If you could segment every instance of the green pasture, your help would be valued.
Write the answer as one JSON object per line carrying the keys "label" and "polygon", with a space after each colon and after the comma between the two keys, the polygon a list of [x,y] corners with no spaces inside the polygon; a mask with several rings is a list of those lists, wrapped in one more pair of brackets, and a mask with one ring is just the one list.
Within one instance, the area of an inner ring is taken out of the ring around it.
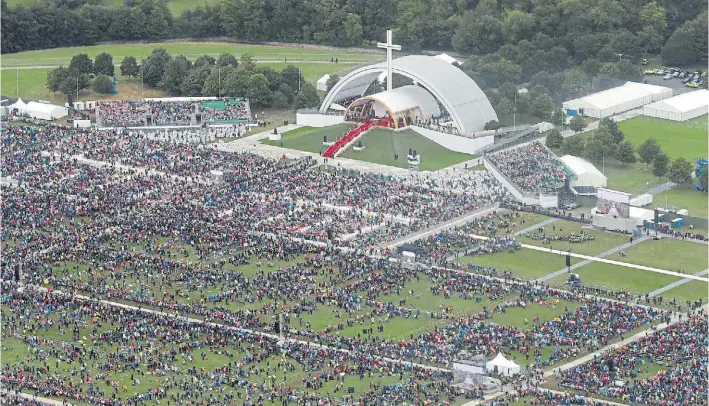
{"label": "green pasture", "polygon": [[354,127],[352,124],[344,123],[324,128],[308,127],[302,127],[283,133],[281,141],[272,141],[267,138],[260,140],[262,143],[275,146],[282,146],[285,148],[317,153],[321,153],[326,148],[323,144],[323,136],[327,137],[328,141],[334,141],[340,138],[344,134]]}
{"label": "green pasture", "polygon": [[[462,264],[471,264],[491,268],[495,268],[500,272],[507,270],[525,279],[536,279],[553,272],[557,271],[566,267],[566,263],[565,256],[556,254],[543,252],[531,249],[523,248],[514,252],[503,252],[491,254],[466,256],[458,259],[458,262]],[[572,264],[579,261],[572,257]]]}
{"label": "green pasture", "polygon": [[[628,242],[628,237],[618,234],[598,230],[591,228],[584,224],[566,220],[558,220],[544,227],[544,234],[551,236],[562,236],[567,237],[571,235],[578,235],[582,232],[584,234],[593,236],[594,240],[577,243],[573,243],[566,241],[553,241],[546,245],[543,240],[536,240],[526,236],[517,236],[516,239],[521,243],[562,251],[568,251],[570,248],[572,253],[588,255],[597,255],[624,243]],[[535,229],[532,233],[536,233]]]}
{"label": "green pasture", "polygon": [[616,254],[608,258],[619,261],[652,267],[689,274],[698,272],[709,268],[707,256],[707,245],[667,238],[659,240],[649,240],[636,244],[625,250],[627,257],[621,257]]}
{"label": "green pasture", "polygon": [[[359,152],[350,149],[340,155],[340,157],[369,162],[401,168],[408,168],[407,157],[409,149],[416,150],[421,157],[421,162],[419,169],[423,171],[434,171],[475,158],[472,155],[451,151],[419,134],[412,130],[406,130],[399,132],[383,129],[374,129],[359,139],[365,149]],[[398,153],[398,159],[393,158]]]}
{"label": "green pasture", "polygon": [[706,127],[702,128],[696,128],[688,126],[672,121],[665,120],[646,117],[636,117],[631,119],[622,121],[618,123],[619,128],[623,131],[627,140],[637,147],[644,141],[649,138],[654,138],[661,146],[663,151],[672,159],[680,157],[690,160],[700,156],[706,156],[706,152],[709,147],[706,131]]}

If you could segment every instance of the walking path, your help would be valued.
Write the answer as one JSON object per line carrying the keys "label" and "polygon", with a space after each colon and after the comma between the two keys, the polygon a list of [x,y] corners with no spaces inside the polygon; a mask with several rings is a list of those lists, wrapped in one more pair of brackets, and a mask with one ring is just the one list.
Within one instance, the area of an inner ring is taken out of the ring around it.
{"label": "walking path", "polygon": [[[674,288],[690,282],[691,281],[689,278],[685,278],[678,281],[676,281],[665,286],[655,290],[649,293],[649,297],[654,297]],[[709,269],[693,274],[696,276],[703,276],[709,274]]]}
{"label": "walking path", "polygon": [[657,195],[669,190],[670,190],[678,185],[672,182],[667,182],[653,187],[649,189],[647,193],[653,195]]}
{"label": "walking path", "polygon": [[[537,251],[551,253],[561,255],[569,255],[572,257],[604,263],[608,264],[621,266],[658,273],[685,278],[693,279],[704,282],[709,282],[709,278],[699,276],[683,274],[676,272],[647,266],[595,257],[576,253],[570,253],[567,251],[554,250],[554,249],[525,244],[520,244],[521,247],[535,250]],[[487,240],[490,238],[488,237],[471,234],[470,236],[477,239]]]}
{"label": "walking path", "polygon": [[597,255],[593,260],[589,259],[584,260],[573,265],[569,267],[561,269],[552,273],[546,275],[536,280],[544,282],[579,268],[592,262],[597,258],[604,258],[609,256],[622,250],[629,248],[633,245],[650,239],[650,237],[646,236],[640,237],[632,243],[628,242],[615,247],[602,253]]}

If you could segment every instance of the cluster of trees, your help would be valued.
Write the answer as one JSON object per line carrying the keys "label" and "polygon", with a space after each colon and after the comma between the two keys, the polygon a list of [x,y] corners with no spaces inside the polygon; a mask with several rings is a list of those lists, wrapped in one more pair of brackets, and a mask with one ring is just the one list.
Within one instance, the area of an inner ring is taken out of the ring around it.
{"label": "cluster of trees", "polygon": [[510,117],[513,113],[522,114],[528,114],[543,120],[555,123],[562,123],[566,115],[556,107],[559,101],[556,97],[553,97],[545,86],[541,85],[536,85],[524,93],[519,93],[516,87],[510,83],[503,83],[495,90],[484,90],[497,114],[501,117]]}
{"label": "cluster of trees", "polygon": [[[158,48],[153,50],[150,56],[138,63],[135,57],[128,56],[123,59],[120,65],[121,75],[130,78],[141,78],[144,85],[162,90],[173,96],[207,96],[248,97],[252,105],[258,107],[272,106],[282,108],[293,106],[297,108],[318,106],[319,97],[315,88],[304,80],[298,68],[290,65],[279,72],[268,66],[256,66],[251,54],[243,54],[239,62],[233,54],[223,54],[216,58],[205,54],[192,61],[181,55],[172,57],[164,48]],[[95,76],[91,85],[94,91],[101,93],[110,93],[114,84],[108,76],[113,76],[114,69],[112,55],[102,52],[93,62],[85,53],[74,56],[68,68],[62,66],[49,72],[47,79],[48,88],[52,91],[60,91],[66,94],[89,87],[89,78]],[[340,78],[335,78],[333,84]]]}
{"label": "cluster of trees", "polygon": [[[607,159],[614,159],[624,165],[637,163],[638,159],[648,166],[652,165],[652,173],[659,178],[666,177],[673,182],[681,185],[691,182],[692,163],[683,158],[678,158],[673,161],[663,152],[658,142],[653,138],[648,138],[636,148],[627,140],[615,121],[609,118],[605,118],[600,121],[597,129],[593,131],[590,137],[574,136],[563,138],[558,129],[550,130],[546,137],[546,145],[552,149],[561,150],[562,153],[585,157],[590,160],[597,163]],[[571,129],[577,132],[583,131],[587,125],[581,117],[574,117],[570,124]]]}
{"label": "cluster of trees", "polygon": [[113,57],[109,54],[104,52],[97,55],[95,59],[91,60],[87,54],[78,54],[73,57],[68,67],[60,66],[50,71],[47,75],[47,86],[50,91],[55,92],[59,91],[66,94],[73,94],[91,86],[95,92],[107,94],[112,92],[114,84],[111,78],[114,74]]}
{"label": "cluster of trees", "polygon": [[387,28],[392,28],[407,50],[430,49],[453,49],[459,52],[480,55],[494,54],[520,67],[524,76],[531,76],[530,71],[550,71],[593,58],[602,63],[614,61],[620,52],[632,62],[647,53],[656,54],[666,48],[670,59],[672,52],[690,52],[676,48],[676,43],[692,48],[698,58],[706,57],[706,30],[701,33],[701,19],[706,29],[706,16],[697,16],[706,9],[706,2],[698,0],[602,0],[591,2],[580,0],[539,0],[531,1],[477,0],[231,0],[195,7],[174,18],[162,0],[126,0],[123,6],[116,9],[100,6],[98,0],[35,1],[31,7],[7,7],[6,0],[2,0],[2,52],[92,44],[100,41],[158,39],[181,37],[203,38],[225,36],[240,40],[314,43],[338,46],[357,46],[381,40]]}

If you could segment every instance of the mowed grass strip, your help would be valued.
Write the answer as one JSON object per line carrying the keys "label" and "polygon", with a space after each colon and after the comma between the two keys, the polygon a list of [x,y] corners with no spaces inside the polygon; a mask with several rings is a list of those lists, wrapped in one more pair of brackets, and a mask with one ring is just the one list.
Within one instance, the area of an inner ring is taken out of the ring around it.
{"label": "mowed grass strip", "polygon": [[[497,269],[500,272],[507,270],[525,279],[536,279],[548,274],[564,268],[566,264],[564,255],[543,252],[531,249],[522,248],[518,251],[512,252],[503,252],[491,254],[467,256],[457,259],[460,264],[472,264],[484,267]],[[571,257],[572,264],[578,262],[578,259]]]}
{"label": "mowed grass strip", "polygon": [[[534,239],[528,236],[519,235],[515,238],[521,243],[562,251],[567,251],[570,249],[572,253],[588,255],[597,255],[616,247],[629,241],[629,237],[622,235],[598,230],[591,228],[584,224],[566,220],[558,220],[545,226],[543,233],[550,236],[556,236],[567,237],[573,234],[578,235],[582,233],[588,235],[593,236],[594,240],[577,243],[572,243],[568,241],[552,241],[547,244],[542,240]],[[536,229],[529,233],[537,233]]]}
{"label": "mowed grass strip", "polygon": [[[307,62],[322,62],[334,72],[339,71],[339,64],[346,64],[366,62],[383,59],[381,54],[374,52],[370,53],[330,49],[308,48],[216,42],[185,42],[96,45],[91,46],[58,48],[52,49],[27,51],[11,54],[4,54],[2,60],[2,67],[53,66],[63,64],[67,66],[75,54],[85,53],[92,59],[102,52],[107,52],[113,56],[114,64],[119,64],[125,56],[134,56],[138,61],[149,56],[155,48],[164,48],[171,55],[183,55],[189,59],[195,59],[202,55],[210,55],[216,57],[223,53],[234,54],[237,58],[246,53],[252,54],[257,61],[266,61],[274,63],[288,63],[287,58],[294,63],[298,61]],[[332,58],[338,58],[338,63],[330,62]]]}
{"label": "mowed grass strip", "polygon": [[678,272],[692,274],[709,268],[709,261],[707,258],[707,246],[702,244],[678,240],[670,238],[664,238],[660,240],[649,240],[636,244],[625,250],[627,257],[620,257],[617,253],[607,259],[613,259],[613,260],[663,269]]}
{"label": "mowed grass strip", "polygon": [[664,153],[672,159],[683,157],[688,160],[692,160],[697,157],[706,156],[706,152],[709,147],[706,131],[706,127],[702,128],[696,128],[672,121],[645,117],[638,117],[622,121],[618,123],[619,127],[625,135],[625,138],[629,141],[636,147],[649,138],[653,138],[658,141]]}
{"label": "mowed grass strip", "polygon": [[[407,157],[409,149],[416,150],[421,157],[421,162],[419,169],[423,171],[434,171],[472,159],[475,156],[449,150],[430,140],[412,130],[405,130],[397,133],[384,129],[374,129],[359,139],[365,149],[357,153],[351,148],[339,156],[341,157],[402,168],[408,168]],[[398,153],[398,160],[393,156]]]}

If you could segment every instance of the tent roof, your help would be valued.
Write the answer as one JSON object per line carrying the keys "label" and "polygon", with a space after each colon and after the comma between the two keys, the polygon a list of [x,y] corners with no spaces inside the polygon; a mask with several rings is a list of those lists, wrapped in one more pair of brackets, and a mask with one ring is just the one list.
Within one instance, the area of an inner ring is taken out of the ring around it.
{"label": "tent roof", "polygon": [[685,93],[663,100],[646,105],[646,108],[666,111],[678,113],[683,113],[692,111],[704,107],[709,106],[709,90],[701,89],[700,90],[692,91]]}
{"label": "tent roof", "polygon": [[9,107],[18,109],[22,109],[26,107],[27,105],[20,97],[17,101],[10,106]]}
{"label": "tent roof", "polygon": [[35,112],[53,113],[60,109],[64,110],[67,108],[60,106],[51,104],[41,103],[31,101],[27,104],[26,109]]}
{"label": "tent roof", "polygon": [[563,163],[569,168],[577,175],[589,174],[607,179],[605,175],[600,171],[591,163],[581,158],[571,155],[565,155],[560,158]]}
{"label": "tent roof", "polygon": [[329,79],[330,78],[330,74],[326,74],[317,80],[317,83],[326,83]]}
{"label": "tent roof", "polygon": [[411,85],[394,88],[391,92],[386,91],[362,97],[351,104],[352,108],[366,103],[371,100],[378,101],[388,108],[392,113],[396,113],[417,107],[420,107],[425,116],[436,116],[440,115],[440,111],[437,100],[423,87]]}
{"label": "tent roof", "polygon": [[656,95],[671,89],[661,86],[632,82],[626,82],[624,85],[613,88],[568,101],[563,103],[564,105],[592,108],[600,110],[608,108],[651,95]]}

